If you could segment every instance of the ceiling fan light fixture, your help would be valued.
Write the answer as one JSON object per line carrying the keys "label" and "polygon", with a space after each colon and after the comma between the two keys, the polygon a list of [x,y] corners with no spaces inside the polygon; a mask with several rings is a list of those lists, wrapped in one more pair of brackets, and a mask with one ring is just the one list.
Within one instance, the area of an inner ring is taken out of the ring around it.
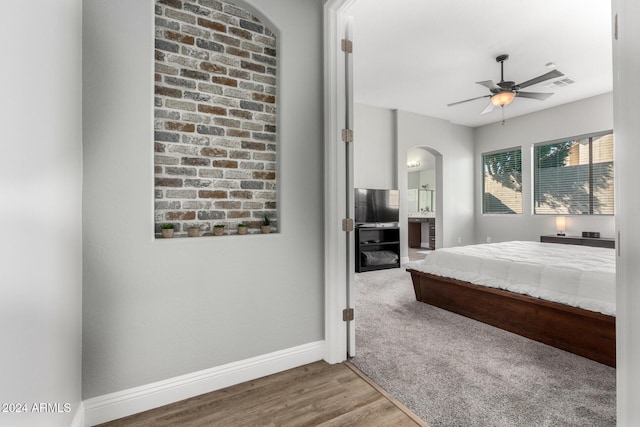
{"label": "ceiling fan light fixture", "polygon": [[511,103],[514,99],[516,95],[515,91],[505,91],[497,93],[490,98],[491,103],[498,107],[502,107]]}

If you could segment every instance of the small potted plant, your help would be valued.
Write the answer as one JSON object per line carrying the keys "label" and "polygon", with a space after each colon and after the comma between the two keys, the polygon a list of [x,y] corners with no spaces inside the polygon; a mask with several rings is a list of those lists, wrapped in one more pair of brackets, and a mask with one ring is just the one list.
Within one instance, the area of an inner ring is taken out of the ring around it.
{"label": "small potted plant", "polygon": [[188,233],[188,237],[199,237],[201,228],[199,227],[201,226],[189,226],[187,232]]}
{"label": "small potted plant", "polygon": [[248,228],[247,224],[241,223],[239,223],[237,227],[238,231],[238,234],[242,235],[247,234],[247,230]]}
{"label": "small potted plant", "polygon": [[223,224],[217,224],[215,225],[214,226],[214,235],[216,236],[220,236],[224,234],[224,229],[225,225]]}
{"label": "small potted plant", "polygon": [[161,225],[161,229],[162,235],[165,238],[169,238],[173,237],[174,231],[174,225],[169,223],[165,223]]}
{"label": "small potted plant", "polygon": [[271,230],[270,220],[265,212],[263,219],[263,222],[261,226],[261,230],[263,234],[269,234]]}

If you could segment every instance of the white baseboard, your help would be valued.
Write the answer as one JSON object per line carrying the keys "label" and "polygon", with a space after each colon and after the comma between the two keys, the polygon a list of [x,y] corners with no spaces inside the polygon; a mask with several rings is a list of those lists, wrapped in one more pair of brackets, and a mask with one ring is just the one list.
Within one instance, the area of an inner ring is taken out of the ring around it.
{"label": "white baseboard", "polygon": [[325,342],[319,341],[251,358],[141,386],[88,399],[84,401],[84,424],[89,426],[117,419],[199,395],[317,361],[323,359]]}
{"label": "white baseboard", "polygon": [[83,427],[85,426],[84,417],[85,413],[84,406],[83,402],[80,402],[73,419],[71,424],[70,427]]}

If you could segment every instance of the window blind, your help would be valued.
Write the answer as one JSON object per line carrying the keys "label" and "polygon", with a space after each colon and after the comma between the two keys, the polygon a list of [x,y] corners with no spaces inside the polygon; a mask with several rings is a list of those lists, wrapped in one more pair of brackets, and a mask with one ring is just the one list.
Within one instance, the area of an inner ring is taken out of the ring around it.
{"label": "window blind", "polygon": [[614,202],[613,133],[592,136],[547,144],[541,144],[534,147],[534,214],[572,214],[609,215],[614,213]]}
{"label": "window blind", "polygon": [[483,214],[522,214],[522,157],[521,148],[490,153],[482,155],[483,167]]}

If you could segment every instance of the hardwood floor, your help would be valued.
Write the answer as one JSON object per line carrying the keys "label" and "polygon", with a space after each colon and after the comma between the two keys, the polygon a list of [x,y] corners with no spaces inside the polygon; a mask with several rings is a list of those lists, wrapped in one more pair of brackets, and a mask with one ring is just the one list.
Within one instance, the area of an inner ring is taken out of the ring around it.
{"label": "hardwood floor", "polygon": [[330,365],[321,361],[251,381],[240,384],[100,425],[102,427],[197,426],[396,426],[428,426],[394,399],[388,396],[354,367],[348,363]]}

